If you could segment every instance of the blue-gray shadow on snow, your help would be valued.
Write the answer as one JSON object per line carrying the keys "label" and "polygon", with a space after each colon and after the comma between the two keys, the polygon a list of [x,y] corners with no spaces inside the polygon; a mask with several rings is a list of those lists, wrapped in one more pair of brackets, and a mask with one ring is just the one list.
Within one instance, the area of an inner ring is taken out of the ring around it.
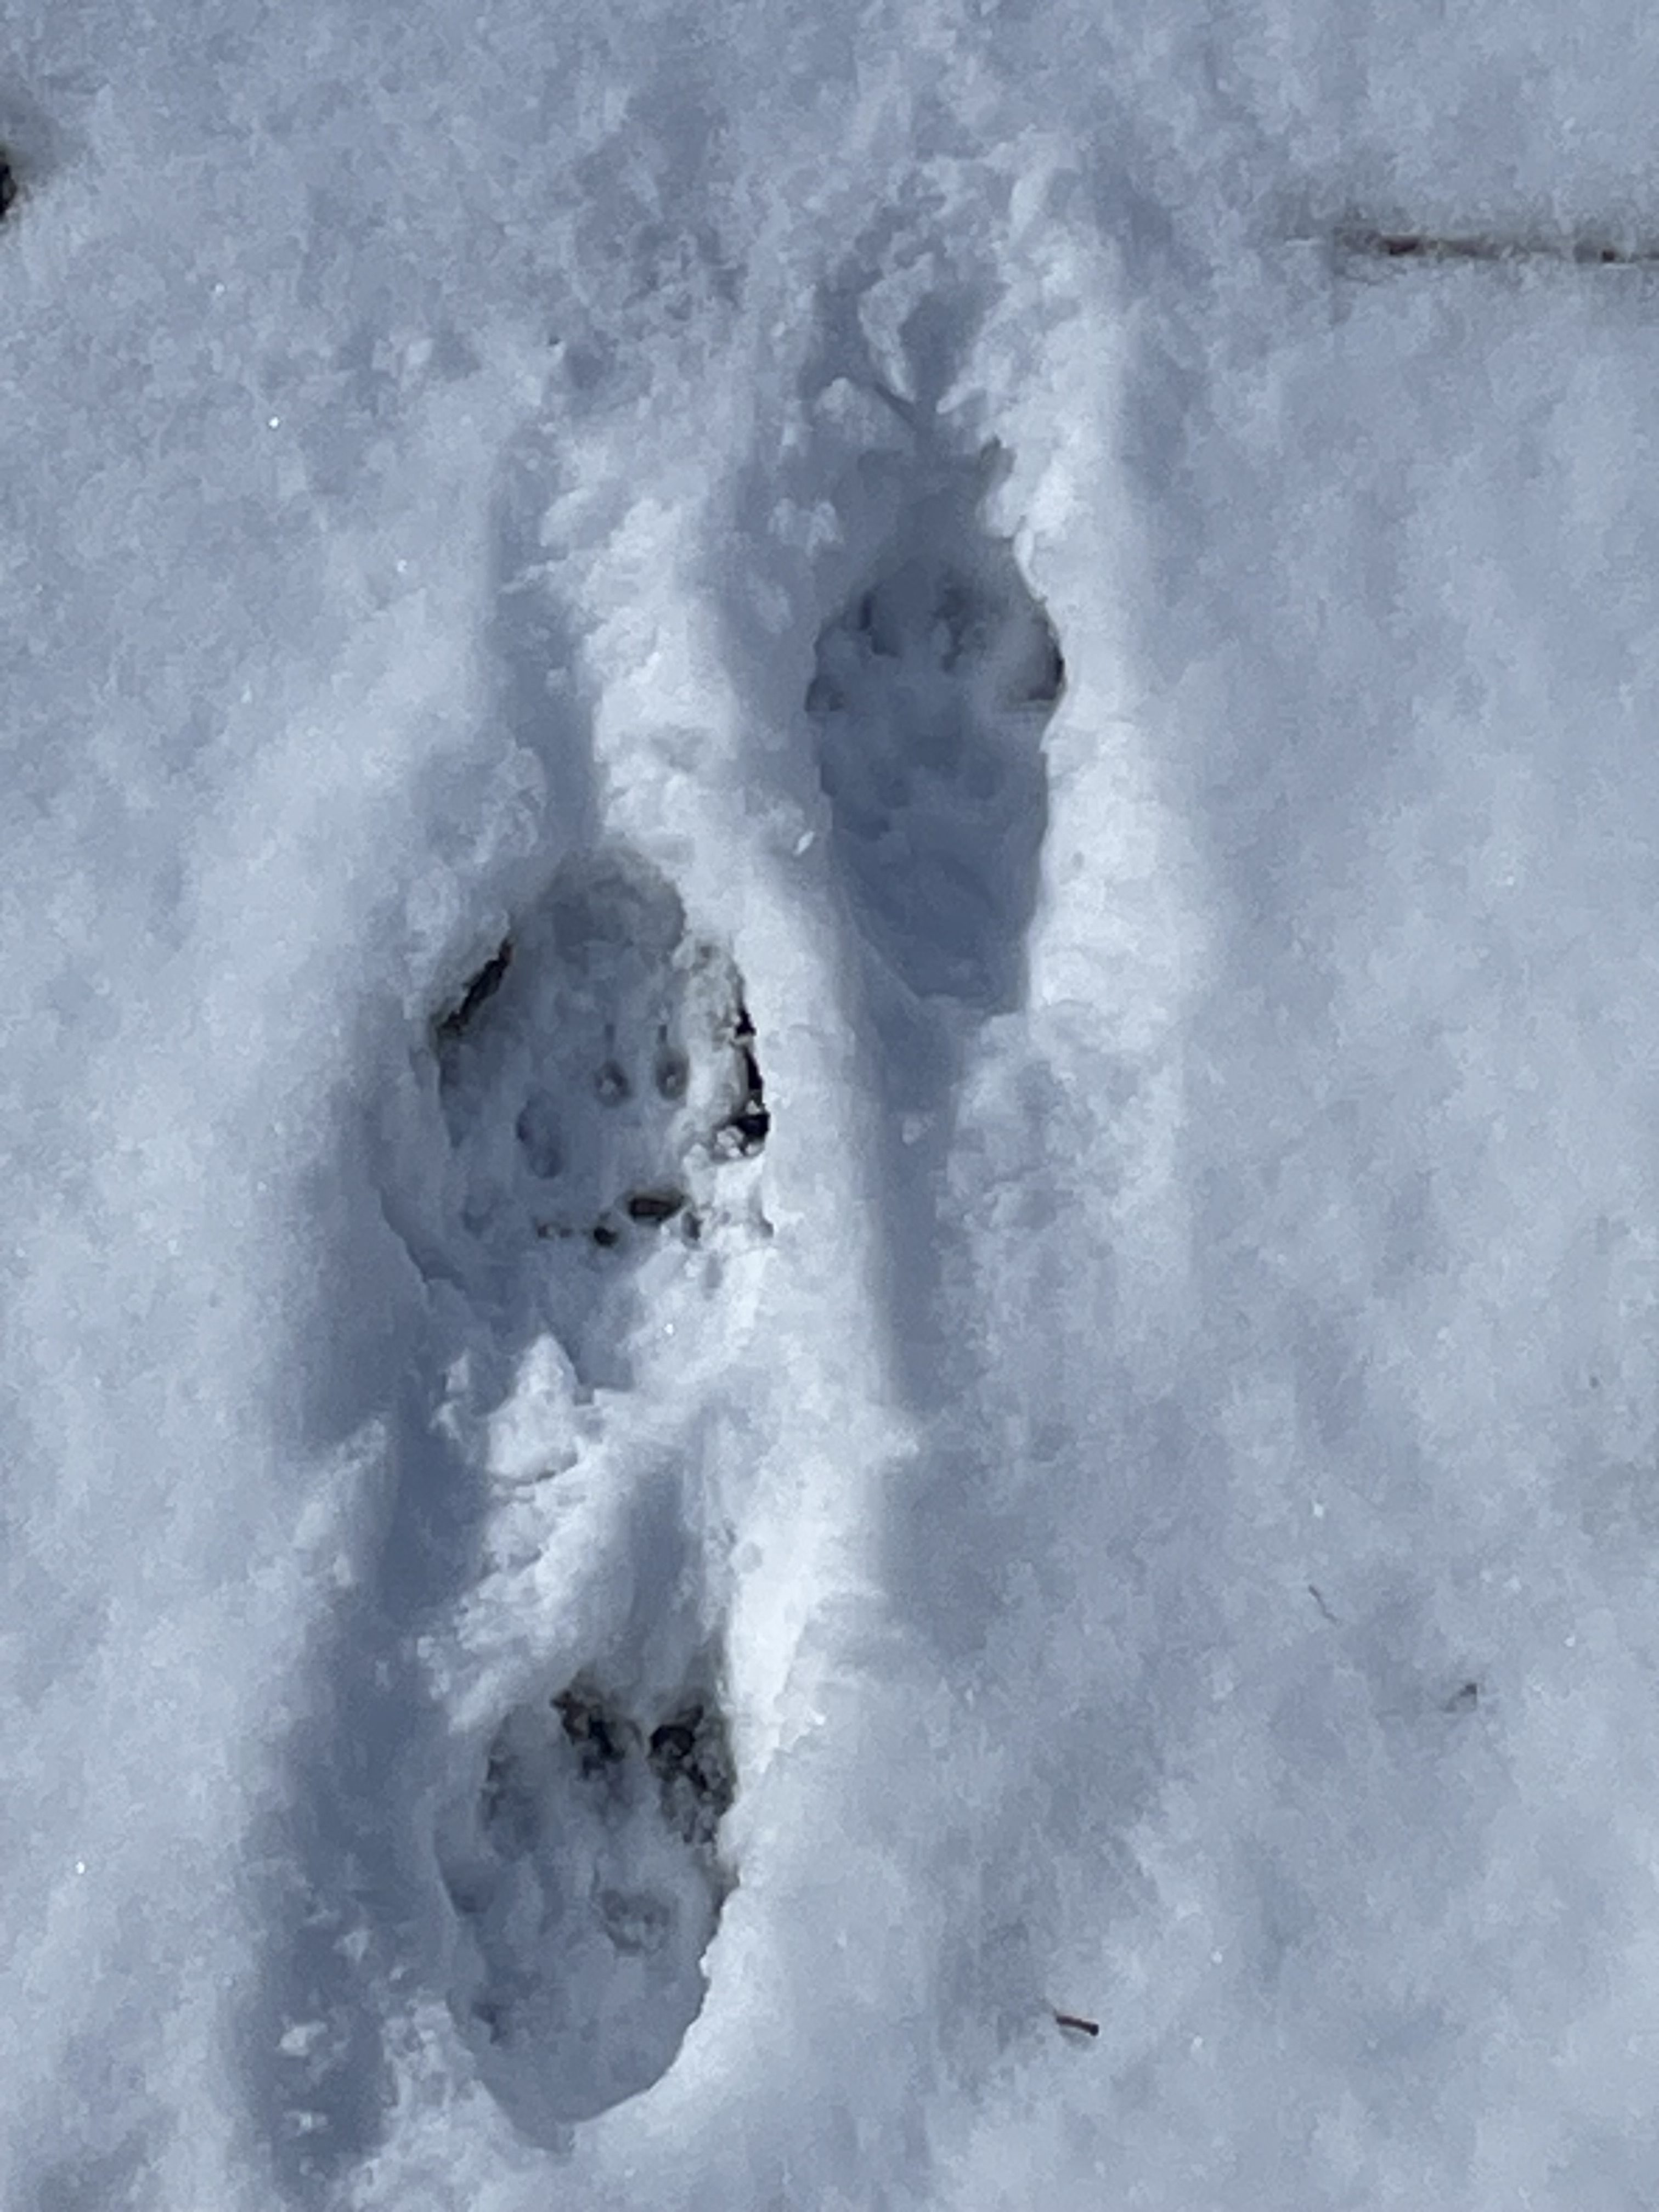
{"label": "blue-gray shadow on snow", "polygon": [[[1052,623],[984,512],[1007,461],[994,444],[963,452],[939,409],[979,319],[981,302],[967,289],[954,300],[925,296],[902,331],[913,397],[897,398],[866,363],[866,385],[905,429],[904,489],[885,540],[817,635],[805,705],[819,787],[829,809],[828,857],[856,984],[871,1086],[885,1108],[874,1173],[885,1245],[889,1332],[896,1367],[916,1409],[931,1410],[957,1391],[941,1310],[940,1266],[951,1234],[939,1207],[966,1054],[984,1023],[1024,1003],[1027,936],[1036,907],[1049,803],[1042,735],[1064,688],[1064,658]],[[842,351],[852,314],[846,301],[830,302],[825,325]]]}
{"label": "blue-gray shadow on snow", "polygon": [[943,1000],[976,1018],[1016,1008],[1024,994],[1025,934],[1032,917],[1048,801],[1039,735],[1061,684],[1058,644],[1006,550],[982,536],[975,512],[977,488],[972,482],[919,503],[906,533],[856,599],[820,633],[806,707],[817,729],[820,781],[831,808],[831,855],[848,911],[871,953],[918,1005]]}
{"label": "blue-gray shadow on snow", "polygon": [[[1190,208],[1131,264],[1143,306],[1122,384],[1119,449],[1141,559],[1119,620],[1149,696],[1170,698],[1193,666],[1218,672],[1206,705],[1163,720],[1158,766],[1210,896],[1210,987],[1186,1017],[1194,1039],[1177,1172],[1190,1199],[1191,1336],[1171,1384],[1190,1480],[1185,1541],[1139,1547],[1152,1634],[1148,1705],[1177,1743],[1212,1696],[1197,1655],[1215,1652],[1256,1687],[1237,1712],[1274,1747],[1271,1803],[1243,1795],[1225,1832],[1236,1957],[1282,2052],[1316,2045],[1327,2064],[1350,2043],[1354,2102],[1394,2130],[1400,2106],[1431,2107],[1468,2043],[1463,1993],[1364,1983],[1348,1939],[1370,1871],[1316,1838],[1375,1834],[1381,1866],[1411,1831],[1432,1838],[1436,1872],[1424,1894],[1434,1934],[1390,1925],[1399,1957],[1442,1952],[1446,1895],[1485,1856],[1482,1802],[1461,1760],[1446,1692],[1469,1659],[1449,1646],[1435,1462],[1395,1382],[1376,1366],[1374,1318],[1415,1275],[1443,1276],[1453,1251],[1431,1176],[1439,1102],[1455,1089],[1455,1048],[1433,1012],[1400,1030],[1398,1071],[1381,1067],[1343,1005],[1344,965],[1361,936],[1368,843],[1404,798],[1421,805],[1425,776],[1416,752],[1421,668],[1458,665],[1457,607],[1422,609],[1423,642],[1407,651],[1414,472],[1349,454],[1286,413],[1285,441],[1237,434],[1237,389],[1253,390],[1299,316],[1328,313],[1304,267],[1268,256],[1249,274],[1253,321],[1240,317],[1235,236]],[[1287,1584],[1305,1626],[1269,1668],[1233,1613],[1239,1577],[1261,1571],[1258,1517],[1291,1552]],[[1265,1480],[1238,1452],[1229,1404],[1266,1376],[1283,1396],[1286,1472]],[[1305,622],[1310,568],[1293,486],[1310,459],[1325,479],[1340,561],[1320,581],[1321,623]],[[1279,1501],[1298,1492],[1347,1502],[1298,1529]],[[1102,229],[1120,221],[1118,179],[1094,182]],[[1347,1221],[1348,1265],[1332,1265],[1328,1224]],[[1187,1608],[1181,1637],[1170,1633],[1172,1603]],[[1332,349],[1334,381],[1354,350]]]}
{"label": "blue-gray shadow on snow", "polygon": [[[470,1467],[437,1422],[445,1374],[465,1332],[463,1298],[415,1158],[388,1159],[381,1125],[386,1070],[411,1048],[405,1024],[386,1013],[363,1024],[364,1100],[321,1180],[313,1219],[330,1231],[314,1271],[327,1293],[298,1327],[287,1367],[295,1379],[286,1431],[297,1462],[312,1466],[380,1425],[350,1541],[359,1571],[310,1649],[301,1680],[283,1686],[304,1717],[291,1731],[275,1802],[250,1838],[249,1882],[263,1933],[257,1972],[240,2013],[238,2040],[249,2131],[283,2203],[319,2206],[385,2135],[393,2082],[383,2042],[385,1991],[409,1980],[441,1985],[445,1905],[424,1799],[447,1753],[447,1729],[415,1656],[419,1637],[447,1620],[459,1595],[477,1582],[484,1498]],[[592,733],[584,703],[563,678],[575,657],[552,595],[540,589],[539,520],[549,495],[538,434],[505,460],[496,497],[488,641],[495,678],[491,718],[504,741],[533,752],[544,773],[551,857],[592,836]],[[470,836],[479,769],[441,759],[433,763],[422,808],[435,842]],[[415,1056],[428,1067],[432,1142],[442,1143],[432,1040],[416,1039]],[[514,911],[530,886],[516,878],[490,887]],[[545,852],[518,865],[521,878],[552,865]]]}
{"label": "blue-gray shadow on snow", "polygon": [[[1050,799],[1044,737],[1066,684],[1061,640],[988,510],[1008,458],[946,405],[989,304],[988,284],[950,268],[914,303],[898,333],[903,390],[874,355],[862,308],[873,281],[913,251],[903,212],[874,224],[851,264],[819,293],[817,329],[799,391],[799,411],[818,434],[796,442],[782,469],[759,459],[737,486],[737,532],[763,548],[780,494],[805,510],[827,501],[856,552],[835,548],[814,564],[820,615],[787,698],[775,644],[756,623],[740,584],[725,595],[729,654],[754,701],[757,731],[790,727],[802,742],[788,757],[757,747],[754,769],[824,825],[822,847],[866,1091],[878,1104],[869,1153],[855,1165],[878,1249],[879,1318],[890,1376],[914,1421],[917,1448],[894,1472],[879,1508],[878,1575],[894,1623],[944,1685],[967,1698],[986,1676],[987,1648],[1032,1548],[1031,1512],[1009,1494],[979,1316],[962,1303],[973,1273],[950,1191],[964,1078],[988,1025],[1017,1018],[1027,1002],[1029,936],[1038,906]],[[1022,2029],[1040,1997],[1031,1922],[1019,1879],[994,1895],[995,1868],[939,1966],[949,2013],[939,2032],[969,2072]],[[994,1856],[1000,1816],[987,1806],[984,1846]]]}
{"label": "blue-gray shadow on snow", "polygon": [[[822,282],[791,415],[809,434],[757,450],[732,486],[729,540],[769,566],[780,498],[805,513],[827,505],[841,526],[827,548],[806,556],[805,584],[822,608],[801,659],[783,655],[740,556],[710,575],[729,663],[752,709],[751,780],[817,822],[866,1088],[882,1109],[860,1178],[879,1239],[880,1321],[895,1382],[919,1415],[974,1403],[977,1386],[956,1335],[945,1283],[963,1249],[945,1187],[965,1065],[985,1025],[1023,1006],[1049,805],[1043,733],[1065,686],[1063,653],[1053,624],[986,511],[1008,464],[997,444],[966,431],[946,402],[982,326],[994,289],[974,253],[935,242],[933,203],[922,191],[874,218],[842,265]],[[884,1507],[884,1581],[897,1614],[950,1666],[980,1647],[997,1610],[998,1561],[1008,1556],[990,1473],[940,1448],[926,1451]],[[918,290],[884,361],[871,337],[866,309],[885,273],[922,261],[939,270],[939,282]],[[942,1546],[930,1520],[938,1496],[949,1498],[953,1540]]]}

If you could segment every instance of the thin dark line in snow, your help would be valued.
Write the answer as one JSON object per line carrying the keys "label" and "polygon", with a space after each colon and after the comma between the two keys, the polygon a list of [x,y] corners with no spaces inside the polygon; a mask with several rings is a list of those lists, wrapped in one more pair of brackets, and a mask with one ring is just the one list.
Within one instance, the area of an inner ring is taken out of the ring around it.
{"label": "thin dark line in snow", "polygon": [[1496,234],[1477,231],[1443,233],[1347,223],[1336,230],[1334,241],[1340,256],[1405,264],[1547,264],[1589,268],[1659,268],[1659,241],[1622,244],[1590,234],[1554,236]]}

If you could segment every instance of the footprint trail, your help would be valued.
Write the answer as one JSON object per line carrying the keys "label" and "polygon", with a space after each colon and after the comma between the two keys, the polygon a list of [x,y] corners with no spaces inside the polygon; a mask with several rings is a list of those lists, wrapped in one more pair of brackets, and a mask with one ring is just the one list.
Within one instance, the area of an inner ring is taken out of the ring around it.
{"label": "footprint trail", "polygon": [[448,2007],[486,2087],[520,2134],[544,2144],[657,2081],[672,2063],[707,1994],[702,1962],[733,1881],[720,1838],[738,1784],[722,1699],[718,1606],[708,1590],[701,1547],[702,1456],[693,1443],[627,1444],[637,1346],[668,1314],[701,1313],[717,1362],[737,1339],[724,1298],[728,1259],[763,1235],[756,1176],[770,1123],[754,1028],[731,956],[690,928],[678,890],[643,855],[615,842],[571,857],[431,1026],[439,1104],[451,1163],[451,1261],[480,1323],[504,1352],[551,1339],[582,1431],[575,1445],[544,1408],[527,1418],[547,1447],[550,1473],[513,1498],[516,1549],[535,1559],[557,1549],[565,1508],[558,1479],[588,1445],[603,1454],[601,1537],[591,1529],[564,1569],[565,1583],[631,1589],[620,1618],[592,1613],[589,1656],[573,1662],[568,1618],[528,1625],[547,1650],[539,1680],[507,1692],[493,1721],[471,1735],[434,1837],[439,1870],[456,1931]]}

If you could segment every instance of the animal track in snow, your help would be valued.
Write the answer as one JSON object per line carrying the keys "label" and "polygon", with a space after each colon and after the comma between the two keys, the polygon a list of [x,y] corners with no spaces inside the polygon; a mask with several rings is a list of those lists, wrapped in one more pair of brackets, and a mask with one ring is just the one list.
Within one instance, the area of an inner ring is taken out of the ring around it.
{"label": "animal track in snow", "polygon": [[[632,1329],[679,1282],[697,1285],[717,1343],[729,1316],[718,1296],[732,1226],[753,1202],[753,1179],[735,1166],[759,1152],[770,1127],[754,1030],[731,957],[692,933],[672,884],[638,854],[614,843],[570,858],[431,1027],[461,1233],[456,1255],[485,1326],[519,1340],[552,1333],[585,1387],[630,1381]],[[735,1780],[712,1667],[687,1662],[703,1632],[665,1662],[654,1642],[678,1603],[686,1507],[672,1470],[659,1487],[665,1526],[632,1536],[643,1585],[672,1556],[678,1564],[641,1616],[612,1631],[616,1674],[553,1681],[505,1713],[438,1829],[438,1863],[456,1918],[458,1961],[448,1998],[486,2085],[520,2132],[540,2142],[652,2085],[672,2063],[706,1991],[702,1963],[730,1884],[716,1846]]]}
{"label": "animal track in snow", "polygon": [[770,1127],[753,1030],[731,958],[689,934],[681,901],[666,878],[639,855],[612,846],[563,863],[542,901],[479,969],[454,1006],[434,1024],[444,1113],[460,1174],[463,1226],[494,1263],[510,1268],[535,1259],[550,1319],[579,1367],[594,1304],[621,1260],[647,1240],[671,1234],[695,1245],[720,1207],[720,1170],[760,1150]]}
{"label": "animal track in snow", "polygon": [[918,998],[948,998],[981,1015],[1016,1005],[1023,989],[1024,937],[1035,906],[1038,860],[1047,822],[1047,781],[1039,739],[1063,688],[1064,666],[1054,629],[1022,579],[1011,551],[963,515],[925,516],[929,529],[896,553],[820,632],[806,707],[818,731],[820,781],[832,808],[832,848],[853,918],[869,945]]}
{"label": "animal track in snow", "polygon": [[694,1680],[665,1709],[640,1716],[585,1677],[513,1708],[492,1738],[475,1792],[439,1844],[443,1878],[464,1930],[465,1961],[451,2002],[489,2088],[524,2134],[540,2141],[647,2087],[665,2072],[704,2000],[702,1962],[732,1883],[718,1854],[719,1826],[734,1796],[734,1775],[726,1723],[713,1687]]}

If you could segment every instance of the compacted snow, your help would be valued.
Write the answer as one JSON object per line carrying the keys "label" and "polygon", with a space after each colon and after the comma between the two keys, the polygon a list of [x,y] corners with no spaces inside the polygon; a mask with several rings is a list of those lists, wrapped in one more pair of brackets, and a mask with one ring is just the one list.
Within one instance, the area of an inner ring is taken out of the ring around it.
{"label": "compacted snow", "polygon": [[0,37],[0,137],[18,191],[0,222],[4,1289],[0,1308],[0,2202],[21,2212],[866,2212],[1425,2207],[1629,2212],[1659,2197],[1659,1197],[1651,1165],[1659,1088],[1659,489],[1649,426],[1659,343],[1659,44],[1634,10],[1312,7],[535,8],[15,0]]}

